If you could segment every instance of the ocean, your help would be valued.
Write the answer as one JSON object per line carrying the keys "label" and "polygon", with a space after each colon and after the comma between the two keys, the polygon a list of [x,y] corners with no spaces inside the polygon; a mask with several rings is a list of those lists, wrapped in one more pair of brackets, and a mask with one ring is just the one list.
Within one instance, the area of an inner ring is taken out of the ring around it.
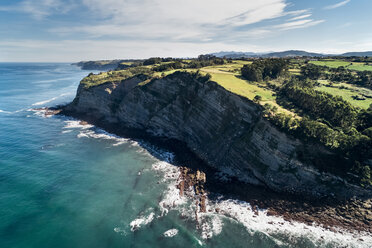
{"label": "ocean", "polygon": [[[179,173],[178,167],[172,164],[173,153],[144,142],[118,137],[92,125],[81,125],[77,119],[61,116],[45,116],[43,110],[32,110],[46,106],[54,106],[70,102],[74,97],[80,80],[90,72],[69,64],[37,63],[0,63],[0,248],[83,247],[224,247],[372,247],[372,238],[365,234],[353,234],[340,231],[335,233],[317,226],[284,221],[281,217],[267,216],[265,209],[259,209],[256,215],[248,203],[223,197],[207,201],[207,212],[200,215],[197,222],[194,215],[195,201],[185,196],[181,197],[176,186]],[[212,210],[221,209],[218,213]]]}

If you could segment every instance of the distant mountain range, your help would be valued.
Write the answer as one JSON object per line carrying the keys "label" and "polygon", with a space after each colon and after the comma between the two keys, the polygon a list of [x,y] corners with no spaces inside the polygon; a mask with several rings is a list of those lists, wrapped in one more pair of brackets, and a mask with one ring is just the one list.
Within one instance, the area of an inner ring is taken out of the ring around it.
{"label": "distant mountain range", "polygon": [[297,50],[287,50],[289,51],[275,52],[264,53],[244,52],[233,52],[235,51],[227,52],[223,52],[211,53],[214,55],[218,57],[235,58],[240,58],[245,57],[243,58],[254,57],[264,57],[266,58],[271,57],[275,58],[296,57],[316,57],[337,56],[346,56],[344,57],[353,56],[365,56],[372,57],[372,51],[360,52],[351,52],[340,54],[329,54],[313,53],[305,51]]}
{"label": "distant mountain range", "polygon": [[342,56],[363,56],[372,57],[372,51],[368,51],[366,52],[350,52],[342,54]]}

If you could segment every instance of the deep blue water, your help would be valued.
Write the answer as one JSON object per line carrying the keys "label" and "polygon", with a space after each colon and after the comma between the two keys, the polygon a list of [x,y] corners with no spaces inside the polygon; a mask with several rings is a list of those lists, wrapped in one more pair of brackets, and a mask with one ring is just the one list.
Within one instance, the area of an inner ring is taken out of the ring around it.
{"label": "deep blue water", "polygon": [[[41,111],[31,111],[30,109],[45,106],[52,106],[69,102],[73,99],[79,82],[88,72],[68,64],[12,63],[0,63],[0,247],[176,247],[338,247],[343,244],[352,247],[368,247],[368,237],[362,242],[351,236],[340,234],[336,235],[317,228],[306,227],[301,224],[284,223],[281,219],[266,216],[264,210],[260,210],[260,216],[254,216],[248,204],[230,200],[209,203],[210,213],[200,216],[199,228],[197,228],[192,201],[178,196],[175,186],[177,175],[177,168],[166,162],[173,156],[166,152],[151,148],[151,153],[158,152],[158,159],[150,155],[148,145],[113,136],[93,126],[81,126],[77,120],[60,116],[46,118]],[[217,214],[212,211],[217,207],[224,210],[225,214]]]}

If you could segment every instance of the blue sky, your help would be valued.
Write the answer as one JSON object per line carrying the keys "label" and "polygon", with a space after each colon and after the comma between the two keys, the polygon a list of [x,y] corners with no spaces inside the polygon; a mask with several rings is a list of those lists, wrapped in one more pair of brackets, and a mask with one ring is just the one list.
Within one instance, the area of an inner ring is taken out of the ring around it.
{"label": "blue sky", "polygon": [[340,53],[350,51],[361,51],[372,50],[371,14],[372,0],[198,0],[17,0],[0,0],[0,61],[72,61],[123,58],[144,58],[154,56],[191,57],[199,54],[220,51],[240,51],[261,52],[294,49],[328,53]]}

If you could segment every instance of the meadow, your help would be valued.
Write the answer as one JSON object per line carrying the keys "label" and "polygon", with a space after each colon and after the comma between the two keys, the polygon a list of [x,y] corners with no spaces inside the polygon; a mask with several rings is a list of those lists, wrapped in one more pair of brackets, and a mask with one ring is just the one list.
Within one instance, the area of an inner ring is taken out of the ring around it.
{"label": "meadow", "polygon": [[347,69],[357,71],[372,71],[372,65],[366,65],[365,63],[359,62],[351,62],[339,60],[319,60],[315,61],[309,61],[309,63],[320,66],[325,66],[331,68],[345,67]]}
{"label": "meadow", "polygon": [[[335,96],[340,96],[345,100],[349,102],[354,106],[364,109],[367,109],[372,102],[372,91],[368,89],[354,86],[350,84],[344,83],[334,84],[330,85],[328,80],[319,80],[317,81],[321,84],[315,89],[321,91],[326,92]],[[365,99],[363,100],[357,100],[359,99]]]}

